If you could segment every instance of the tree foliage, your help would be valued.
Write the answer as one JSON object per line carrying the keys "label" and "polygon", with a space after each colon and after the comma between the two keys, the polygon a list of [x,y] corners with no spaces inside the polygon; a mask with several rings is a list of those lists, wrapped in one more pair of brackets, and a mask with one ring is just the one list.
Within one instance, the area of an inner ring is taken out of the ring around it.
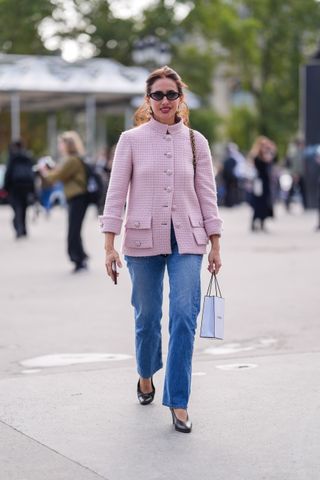
{"label": "tree foliage", "polygon": [[315,49],[319,35],[320,13],[320,3],[315,0],[282,0],[234,0],[230,3],[223,0],[199,0],[185,21],[194,31],[217,44],[217,57],[230,67],[230,74],[239,78],[243,89],[248,91],[254,96],[258,131],[271,137],[281,144],[285,143],[296,131],[298,127],[299,105],[299,67],[306,60],[311,48]]}
{"label": "tree foliage", "polygon": [[44,18],[51,16],[55,6],[48,0],[0,0],[0,52],[4,53],[19,54],[41,54],[48,53],[44,46],[38,30],[39,25]]}

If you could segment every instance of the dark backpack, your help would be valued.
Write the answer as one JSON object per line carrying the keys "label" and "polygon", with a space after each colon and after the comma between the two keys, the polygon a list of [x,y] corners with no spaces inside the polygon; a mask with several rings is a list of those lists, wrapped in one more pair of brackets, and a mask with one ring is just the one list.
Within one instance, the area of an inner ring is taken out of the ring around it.
{"label": "dark backpack", "polygon": [[33,186],[34,182],[34,173],[32,169],[31,165],[25,162],[20,162],[16,164],[15,164],[12,170],[12,184],[19,186],[27,186],[31,188]]}
{"label": "dark backpack", "polygon": [[86,174],[86,191],[88,203],[92,204],[99,205],[104,192],[103,185],[103,181],[101,176],[96,166],[92,164],[86,162],[82,160],[85,168]]}

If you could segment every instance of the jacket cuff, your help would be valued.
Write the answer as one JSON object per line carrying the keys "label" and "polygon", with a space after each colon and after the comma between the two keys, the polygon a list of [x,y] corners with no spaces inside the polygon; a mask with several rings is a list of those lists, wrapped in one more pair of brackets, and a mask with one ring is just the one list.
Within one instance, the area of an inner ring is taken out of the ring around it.
{"label": "jacket cuff", "polygon": [[222,220],[218,218],[219,219],[214,219],[204,220],[204,227],[209,238],[212,234],[221,235],[222,229]]}
{"label": "jacket cuff", "polygon": [[123,220],[121,219],[122,218],[105,216],[102,215],[97,218],[99,218],[100,230],[103,233],[110,232],[114,233],[118,236],[120,234]]}

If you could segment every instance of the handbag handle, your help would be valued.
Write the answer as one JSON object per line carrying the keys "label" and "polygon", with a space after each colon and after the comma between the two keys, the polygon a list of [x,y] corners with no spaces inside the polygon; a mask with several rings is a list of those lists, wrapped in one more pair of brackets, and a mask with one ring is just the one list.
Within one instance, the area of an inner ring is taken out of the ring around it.
{"label": "handbag handle", "polygon": [[193,158],[193,163],[194,173],[196,169],[196,155],[195,138],[194,132],[190,127],[189,129],[190,139],[191,143]]}
{"label": "handbag handle", "polygon": [[215,292],[216,296],[222,297],[221,291],[220,288],[216,274],[213,272],[210,279],[208,288],[206,296],[211,296],[211,293],[213,281],[214,279],[215,288]]}

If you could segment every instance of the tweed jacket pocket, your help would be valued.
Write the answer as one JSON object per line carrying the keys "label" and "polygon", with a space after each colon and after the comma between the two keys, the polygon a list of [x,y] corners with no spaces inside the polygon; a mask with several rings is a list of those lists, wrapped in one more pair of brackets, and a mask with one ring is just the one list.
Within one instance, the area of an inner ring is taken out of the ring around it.
{"label": "tweed jacket pocket", "polygon": [[151,224],[152,217],[150,216],[141,218],[135,217],[128,217],[125,226],[125,232],[124,245],[128,247],[135,248],[153,248],[153,238]]}
{"label": "tweed jacket pocket", "polygon": [[189,218],[192,229],[193,234],[198,245],[205,245],[207,244],[209,239],[205,230],[204,226],[204,222],[202,218],[196,215],[189,215]]}

